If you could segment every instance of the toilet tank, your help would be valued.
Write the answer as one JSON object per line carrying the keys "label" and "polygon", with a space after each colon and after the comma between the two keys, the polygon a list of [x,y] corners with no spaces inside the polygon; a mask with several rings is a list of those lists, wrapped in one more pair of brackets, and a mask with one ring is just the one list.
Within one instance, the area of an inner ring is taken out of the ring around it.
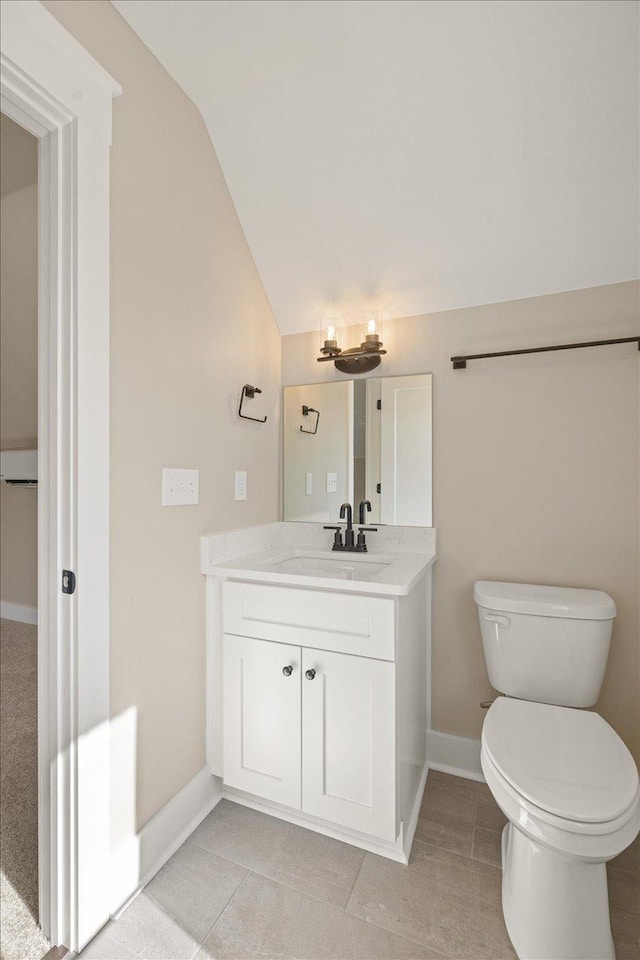
{"label": "toilet tank", "polygon": [[474,599],[477,605],[485,660],[492,686],[505,695],[527,700],[573,707],[590,707],[596,702],[604,678],[616,608],[613,599],[602,591],[502,582],[478,581],[474,588]]}

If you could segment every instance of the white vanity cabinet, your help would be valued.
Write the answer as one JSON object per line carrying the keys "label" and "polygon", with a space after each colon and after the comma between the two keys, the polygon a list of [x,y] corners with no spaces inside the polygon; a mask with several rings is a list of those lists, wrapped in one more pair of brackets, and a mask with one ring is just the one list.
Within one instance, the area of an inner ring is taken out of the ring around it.
{"label": "white vanity cabinet", "polygon": [[393,663],[361,657],[275,643],[271,641],[224,634],[224,783],[332,822],[392,841],[396,838],[395,767],[395,671]]}
{"label": "white vanity cabinet", "polygon": [[264,810],[274,803],[273,813],[405,861],[413,834],[425,775],[429,577],[425,576],[408,596],[383,597],[232,581],[222,583],[222,650],[221,773],[227,794]]}

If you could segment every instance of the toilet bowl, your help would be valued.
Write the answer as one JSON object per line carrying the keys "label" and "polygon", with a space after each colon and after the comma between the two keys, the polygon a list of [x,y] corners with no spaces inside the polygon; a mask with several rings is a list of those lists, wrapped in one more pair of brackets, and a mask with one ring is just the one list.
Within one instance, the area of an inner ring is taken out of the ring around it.
{"label": "toilet bowl", "polygon": [[624,744],[602,717],[590,711],[500,696],[489,709],[483,726],[481,756],[483,772],[493,795],[508,820],[502,836],[503,884],[503,911],[508,932],[520,960],[613,960],[615,956],[609,921],[606,862],[619,854],[633,841],[640,828],[640,785],[636,764]]}

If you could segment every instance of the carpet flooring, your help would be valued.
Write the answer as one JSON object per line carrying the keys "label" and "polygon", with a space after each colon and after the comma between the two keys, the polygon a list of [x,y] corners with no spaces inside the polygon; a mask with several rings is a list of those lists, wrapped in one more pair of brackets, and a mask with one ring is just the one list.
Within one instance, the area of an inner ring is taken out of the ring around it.
{"label": "carpet flooring", "polygon": [[38,903],[37,694],[37,627],[3,619],[0,623],[0,941],[0,960],[39,960],[51,947],[37,925]]}

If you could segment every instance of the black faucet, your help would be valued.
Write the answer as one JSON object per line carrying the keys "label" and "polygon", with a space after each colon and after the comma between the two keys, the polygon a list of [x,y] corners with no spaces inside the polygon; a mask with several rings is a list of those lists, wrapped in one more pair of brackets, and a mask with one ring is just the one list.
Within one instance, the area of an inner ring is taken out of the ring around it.
{"label": "black faucet", "polygon": [[354,535],[352,517],[353,513],[351,503],[346,502],[341,505],[339,517],[340,515],[340,519],[346,519],[347,523],[345,532],[344,547],[345,550],[354,549]]}
{"label": "black faucet", "polygon": [[342,537],[342,528],[336,525],[323,527],[326,529],[335,531],[332,551],[355,552],[367,552],[367,546],[365,536],[365,531],[376,531],[378,528],[365,526],[365,511],[371,511],[371,503],[367,500],[363,500],[359,507],[359,521],[357,543],[354,542],[353,519],[353,510],[351,504],[344,502],[340,509],[340,519],[346,519],[346,527],[344,531],[344,543]]}

